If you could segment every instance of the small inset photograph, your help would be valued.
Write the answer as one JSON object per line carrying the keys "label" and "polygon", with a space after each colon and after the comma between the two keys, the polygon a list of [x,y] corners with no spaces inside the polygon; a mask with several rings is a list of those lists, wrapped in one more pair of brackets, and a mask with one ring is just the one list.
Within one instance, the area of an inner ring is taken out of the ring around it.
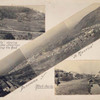
{"label": "small inset photograph", "polygon": [[0,6],[0,40],[30,40],[34,39],[39,36],[45,32],[45,6],[43,5],[34,5],[32,6]]}
{"label": "small inset photograph", "polygon": [[95,95],[100,94],[100,61],[94,61],[90,60],[92,61],[71,60],[72,61],[65,61],[64,63],[60,64],[59,65],[55,67],[55,94],[58,95]]}

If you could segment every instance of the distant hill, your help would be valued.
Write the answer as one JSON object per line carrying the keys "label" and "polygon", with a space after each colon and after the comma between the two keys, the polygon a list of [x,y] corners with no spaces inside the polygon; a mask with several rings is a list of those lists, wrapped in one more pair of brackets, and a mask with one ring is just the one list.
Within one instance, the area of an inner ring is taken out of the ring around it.
{"label": "distant hill", "polygon": [[81,31],[81,30],[94,25],[96,24],[100,24],[100,7],[99,7],[95,10],[94,10],[82,18],[79,22],[80,23],[77,23],[73,29],[71,31],[69,37],[66,37],[67,35],[65,37],[65,39],[63,39],[62,43],[65,44],[68,42],[70,42],[72,40],[76,37],[82,34],[83,33],[85,33]]}
{"label": "distant hill", "polygon": [[[90,26],[93,26],[93,25],[100,24],[100,7],[98,7],[96,10],[94,10],[85,16],[79,21],[80,22],[75,25],[75,27],[70,31],[68,30],[69,32],[61,33],[62,34],[61,37],[64,37],[60,39],[60,36],[58,41],[58,43],[56,43],[56,45],[61,46],[73,40],[75,37],[77,37],[83,33],[84,34],[85,31],[87,31],[86,28],[90,27]],[[50,48],[49,48],[50,51],[51,47],[53,47],[53,46],[49,46]],[[82,31],[82,29],[85,29],[85,31]],[[61,41],[61,39],[63,40]],[[61,42],[59,42],[60,40]]]}
{"label": "distant hill", "polygon": [[[39,15],[39,14],[42,15],[37,18],[42,17],[41,19],[43,19],[44,18],[44,14],[40,12],[37,11],[30,8],[27,8],[27,7],[17,7],[17,6],[2,6],[0,7],[0,19],[8,18],[8,19],[15,19],[19,17],[18,15],[20,15],[20,18],[22,16],[23,17],[24,14],[28,14],[27,19],[31,20],[28,18],[28,16],[32,15],[31,17],[33,16],[33,17],[36,17],[36,15]],[[34,14],[34,15],[33,15]],[[24,16],[25,17],[25,16]]]}
{"label": "distant hill", "polygon": [[82,19],[75,27],[74,29],[78,31],[76,32],[78,32],[84,28],[89,27],[96,24],[100,24],[100,7],[90,13],[84,17]]}

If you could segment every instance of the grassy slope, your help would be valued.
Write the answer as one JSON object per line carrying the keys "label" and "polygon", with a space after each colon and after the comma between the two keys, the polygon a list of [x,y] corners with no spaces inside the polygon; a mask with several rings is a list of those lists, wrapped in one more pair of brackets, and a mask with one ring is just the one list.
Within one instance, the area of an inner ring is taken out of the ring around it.
{"label": "grassy slope", "polygon": [[36,32],[41,31],[45,31],[44,27],[45,23],[44,24],[45,19],[44,21],[45,17],[44,14],[36,11],[32,9],[25,7],[13,7],[11,6],[7,7],[3,6],[5,7],[0,7],[0,20],[1,18],[0,23],[0,28],[11,29],[13,29],[23,31],[31,31],[35,32],[34,31]]}
{"label": "grassy slope", "polygon": [[88,91],[88,80],[86,79],[83,79],[79,80],[74,80],[67,82],[62,82],[59,86],[55,86],[55,91],[57,95],[68,95],[72,94],[70,95],[77,94],[89,94]]}

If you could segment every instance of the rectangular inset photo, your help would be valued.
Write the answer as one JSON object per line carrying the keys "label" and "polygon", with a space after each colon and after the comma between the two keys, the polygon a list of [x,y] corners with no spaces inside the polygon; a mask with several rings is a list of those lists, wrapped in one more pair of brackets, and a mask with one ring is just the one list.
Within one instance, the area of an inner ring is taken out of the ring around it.
{"label": "rectangular inset photo", "polygon": [[95,61],[89,60],[91,61],[85,61],[73,60],[71,61],[66,61],[63,63],[55,67],[55,94],[58,95],[95,95],[100,94],[100,61]]}
{"label": "rectangular inset photo", "polygon": [[35,38],[39,36],[45,32],[45,6],[43,5],[33,5],[31,6],[0,6],[0,40],[30,40]]}

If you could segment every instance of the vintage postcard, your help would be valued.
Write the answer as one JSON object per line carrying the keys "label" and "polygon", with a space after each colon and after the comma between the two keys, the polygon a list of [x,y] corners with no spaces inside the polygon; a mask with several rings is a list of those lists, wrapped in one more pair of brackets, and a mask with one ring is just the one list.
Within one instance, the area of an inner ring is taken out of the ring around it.
{"label": "vintage postcard", "polygon": [[[47,100],[49,96],[49,98],[55,100],[61,100],[61,99],[65,100],[69,98],[71,100],[75,98],[72,96],[76,96],[77,99],[83,98],[80,96],[89,96],[89,100],[91,95],[98,95],[99,97],[100,92],[99,87],[100,89],[100,67],[100,56],[99,58],[100,44],[100,2],[97,0],[96,2],[93,0],[92,1],[88,0],[86,2],[82,0],[62,0],[64,1],[56,0],[46,0],[38,1],[30,0],[30,2],[24,0],[20,2],[8,0],[8,2],[1,3],[0,5],[0,56],[1,54],[0,61],[0,100],[3,98],[5,100],[14,99],[18,99],[16,98],[27,100],[27,99],[31,100],[35,99],[36,100],[42,100],[40,99]],[[83,57],[85,53],[87,56]],[[7,44],[6,46],[3,44]]]}
{"label": "vintage postcard", "polygon": [[[1,78],[1,80],[3,80],[1,87],[2,87],[2,91],[9,93],[21,86],[30,80],[44,72],[60,62],[66,58],[70,56],[84,47],[95,41],[100,38],[100,20],[99,16],[100,8],[100,4],[98,3],[94,4],[93,4],[84,9],[72,16],[68,19],[63,22],[52,29],[48,31],[36,39],[28,43],[9,55],[0,61],[0,65],[4,67],[0,69],[2,70],[0,72]],[[9,85],[11,82],[11,86],[9,86]],[[8,79],[9,81],[10,83],[8,83]],[[6,85],[3,84],[6,83]],[[6,89],[7,87],[7,91]]]}

